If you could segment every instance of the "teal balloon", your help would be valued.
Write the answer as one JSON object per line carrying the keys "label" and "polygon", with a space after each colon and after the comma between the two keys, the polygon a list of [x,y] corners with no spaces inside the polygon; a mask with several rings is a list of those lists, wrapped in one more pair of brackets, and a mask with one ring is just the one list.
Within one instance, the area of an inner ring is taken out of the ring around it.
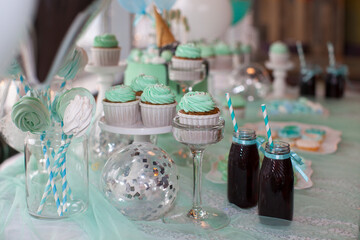
{"label": "teal balloon", "polygon": [[233,26],[237,24],[246,14],[250,8],[251,4],[251,0],[230,0],[232,7],[233,13],[233,17],[231,25]]}

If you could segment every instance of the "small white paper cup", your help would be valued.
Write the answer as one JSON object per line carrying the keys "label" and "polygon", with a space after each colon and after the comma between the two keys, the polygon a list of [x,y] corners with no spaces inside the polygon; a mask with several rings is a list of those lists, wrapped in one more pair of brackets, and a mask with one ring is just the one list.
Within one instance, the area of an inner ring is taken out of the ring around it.
{"label": "small white paper cup", "polygon": [[[193,144],[210,144],[216,142],[217,142],[217,138],[219,137],[219,130],[199,131],[194,130],[190,131],[182,131],[181,136],[182,134],[182,138],[186,143]],[[210,115],[192,115],[184,114],[180,112],[178,112],[179,120],[180,123],[188,125],[201,126],[209,126],[218,124],[220,115],[220,112]]]}
{"label": "small white paper cup", "polygon": [[233,60],[232,55],[217,55],[215,61],[215,68],[218,69],[231,69],[233,66]]}
{"label": "small white paper cup", "polygon": [[130,101],[132,102],[119,103],[115,103],[107,102],[103,100],[103,106],[105,118],[107,124],[117,126],[131,126],[135,124],[140,120],[139,101],[140,100]]}
{"label": "small white paper cup", "polygon": [[142,119],[144,126],[149,127],[155,127],[170,126],[176,114],[176,107],[177,103],[176,102],[171,104],[161,105],[156,105],[148,104],[140,102],[141,113]]}
{"label": "small white paper cup", "polygon": [[277,53],[269,53],[270,62],[277,64],[283,64],[288,62],[289,61],[289,57],[290,57],[288,53],[281,54]]}
{"label": "small white paper cup", "polygon": [[120,58],[121,49],[120,47],[114,48],[98,48],[92,47],[91,50],[93,64],[97,66],[117,66]]}
{"label": "small white paper cup", "polygon": [[173,68],[178,69],[196,69],[201,68],[203,61],[203,59],[184,59],[173,57],[171,60]]}

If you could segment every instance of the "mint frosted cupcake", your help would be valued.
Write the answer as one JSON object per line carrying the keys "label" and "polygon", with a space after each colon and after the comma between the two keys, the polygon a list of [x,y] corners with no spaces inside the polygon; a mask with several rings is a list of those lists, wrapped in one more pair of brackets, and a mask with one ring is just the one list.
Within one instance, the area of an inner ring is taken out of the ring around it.
{"label": "mint frosted cupcake", "polygon": [[288,48],[284,43],[280,41],[277,41],[270,45],[269,54],[270,62],[277,64],[283,64],[289,61],[289,57],[290,57]]}
{"label": "mint frosted cupcake", "polygon": [[[183,124],[195,126],[206,126],[215,125],[219,123],[220,112],[210,94],[203,92],[189,92],[183,96],[179,104],[180,109],[177,113],[179,117],[179,122]],[[185,131],[181,133],[183,140],[188,143],[195,144],[207,144],[215,142],[218,137],[218,130],[211,130],[207,131]]]}
{"label": "mint frosted cupcake", "polygon": [[173,119],[176,114],[176,106],[177,104],[175,100],[175,96],[169,87],[161,84],[155,84],[157,85],[152,85],[145,88],[141,96],[141,100],[140,105],[143,124],[148,127],[156,127],[167,126],[171,125]]}
{"label": "mint frosted cupcake", "polygon": [[201,67],[203,60],[201,57],[201,51],[199,47],[192,43],[187,43],[189,44],[180,44],[177,48],[175,54],[176,55],[172,57],[172,64],[174,68],[186,70],[196,69]]}
{"label": "mint frosted cupcake", "polygon": [[206,125],[214,125],[218,123],[220,115],[220,111],[210,94],[205,92],[189,92],[183,96],[179,104],[180,109],[178,112],[180,123],[191,125],[195,125],[199,126]]}
{"label": "mint frosted cupcake", "polygon": [[123,85],[119,85],[111,88],[105,92],[105,98],[103,102],[104,113],[106,122],[111,125],[122,126],[130,126],[135,124],[139,121],[140,117],[139,108],[139,102],[136,98],[135,92],[133,91],[131,87]]}
{"label": "mint frosted cupcake", "polygon": [[94,65],[101,66],[113,66],[118,65],[118,64],[120,57],[120,53],[121,49],[122,48],[118,47],[118,42],[115,36],[111,34],[103,34],[105,35],[96,36],[94,40],[93,46],[91,49],[92,54],[92,58]]}
{"label": "mint frosted cupcake", "polygon": [[149,86],[157,84],[159,84],[159,82],[157,78],[153,76],[149,75],[141,74],[135,78],[132,82],[130,86],[136,94],[136,96],[141,96],[141,95],[146,87]]}
{"label": "mint frosted cupcake", "polygon": [[202,58],[207,60],[210,68],[213,68],[215,63],[215,53],[213,47],[209,45],[201,44],[203,45],[200,45],[201,52],[201,56]]}
{"label": "mint frosted cupcake", "polygon": [[221,69],[228,69],[232,68],[232,51],[230,47],[226,44],[223,42],[219,42],[214,46],[214,50],[216,55],[216,68]]}
{"label": "mint frosted cupcake", "polygon": [[161,57],[164,59],[165,59],[166,62],[170,62],[173,56],[172,52],[169,50],[165,50],[161,53]]}

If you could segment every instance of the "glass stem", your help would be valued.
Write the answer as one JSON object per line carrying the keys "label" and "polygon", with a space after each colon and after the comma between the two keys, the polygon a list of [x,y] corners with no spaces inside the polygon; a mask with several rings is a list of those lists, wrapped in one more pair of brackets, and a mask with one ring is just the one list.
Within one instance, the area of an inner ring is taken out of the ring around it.
{"label": "glass stem", "polygon": [[201,206],[202,206],[201,194],[202,178],[202,162],[203,154],[204,150],[192,150],[193,158],[193,206],[191,211],[190,209],[189,215],[193,218],[198,219],[202,217],[203,213]]}

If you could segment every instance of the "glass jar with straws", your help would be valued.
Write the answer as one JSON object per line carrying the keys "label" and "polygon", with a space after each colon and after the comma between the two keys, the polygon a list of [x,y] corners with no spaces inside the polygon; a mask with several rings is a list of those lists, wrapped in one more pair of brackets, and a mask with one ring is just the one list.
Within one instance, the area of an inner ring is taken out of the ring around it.
{"label": "glass jar with straws", "polygon": [[345,65],[340,65],[336,63],[335,55],[334,52],[334,48],[331,42],[327,44],[329,55],[329,65],[327,68],[327,73],[325,81],[326,83],[325,97],[328,98],[342,98],[344,94],[345,88],[345,84],[348,72],[347,66]]}
{"label": "glass jar with straws", "polygon": [[68,216],[85,211],[88,205],[88,147],[86,134],[76,138],[61,133],[60,129],[52,129],[41,135],[28,133],[25,143],[25,158],[26,180],[26,201],[29,213],[33,216],[40,218],[52,218],[54,219]]}
{"label": "glass jar with straws", "polygon": [[311,97],[315,97],[316,95],[316,82],[322,72],[322,68],[317,65],[311,65],[307,63],[306,64],[305,56],[303,50],[302,44],[298,41],[296,44],[300,62],[300,95],[302,96]]}
{"label": "glass jar with straws", "polygon": [[88,130],[95,112],[95,100],[89,91],[83,88],[74,88],[63,92],[57,93],[55,97],[50,96],[50,89],[38,91],[30,90],[30,94],[21,98],[12,108],[11,118],[16,127],[27,134],[25,141],[25,163],[26,185],[26,199],[29,213],[33,216],[41,218],[62,218],[86,210],[88,203],[88,161],[87,138],[85,134]]}

